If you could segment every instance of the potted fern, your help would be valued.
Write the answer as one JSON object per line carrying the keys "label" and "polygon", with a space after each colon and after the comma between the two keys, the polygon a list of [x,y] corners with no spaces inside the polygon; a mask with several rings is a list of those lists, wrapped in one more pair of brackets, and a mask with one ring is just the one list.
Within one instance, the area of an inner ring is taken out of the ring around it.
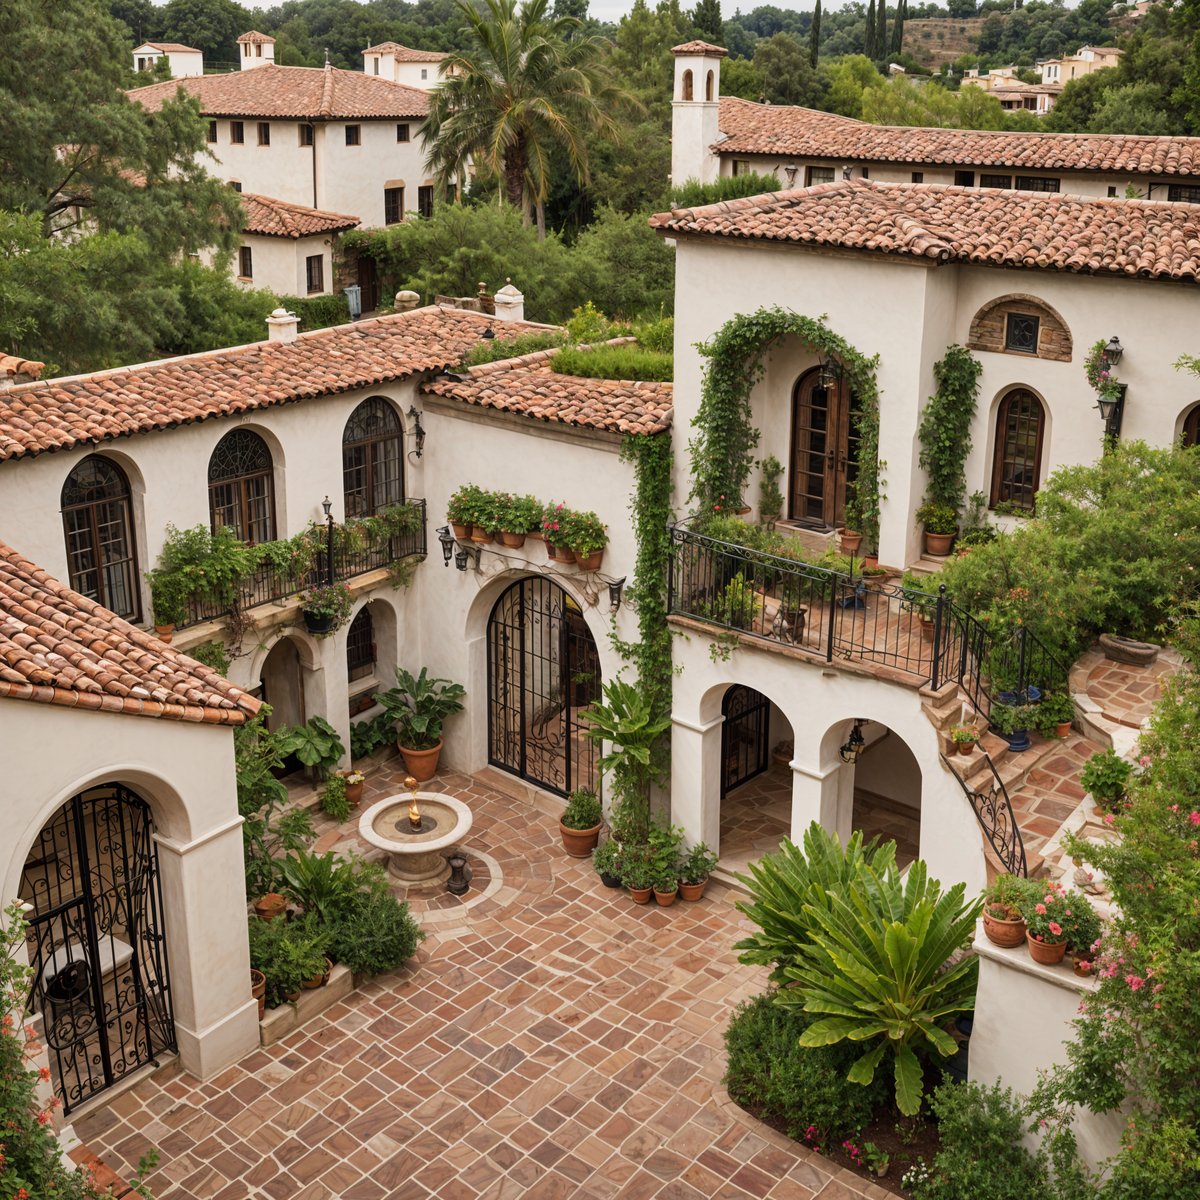
{"label": "potted fern", "polygon": [[436,774],[443,744],[443,726],[446,718],[461,711],[466,693],[462,685],[449,680],[429,677],[424,666],[417,677],[399,667],[396,671],[397,686],[377,695],[377,701],[395,725],[397,744],[409,774],[419,782],[429,781]]}

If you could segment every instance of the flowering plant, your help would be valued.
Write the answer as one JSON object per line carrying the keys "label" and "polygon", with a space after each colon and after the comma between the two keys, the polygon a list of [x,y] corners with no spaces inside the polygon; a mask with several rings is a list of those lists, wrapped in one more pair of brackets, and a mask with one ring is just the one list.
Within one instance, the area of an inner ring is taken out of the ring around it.
{"label": "flowering plant", "polygon": [[1058,944],[1067,940],[1066,929],[1072,918],[1072,896],[1064,892],[1060,884],[1048,882],[1045,891],[1033,893],[1025,899],[1022,905],[1022,915],[1027,925],[1029,934],[1038,941],[1048,944]]}
{"label": "flowering plant", "polygon": [[1121,386],[1112,372],[1106,349],[1107,344],[1103,339],[1093,344],[1084,362],[1085,373],[1089,384],[1102,399],[1115,400],[1119,399]]}
{"label": "flowering plant", "polygon": [[546,507],[544,512],[541,526],[544,539],[549,544],[560,547],[567,547],[572,513],[563,503]]}

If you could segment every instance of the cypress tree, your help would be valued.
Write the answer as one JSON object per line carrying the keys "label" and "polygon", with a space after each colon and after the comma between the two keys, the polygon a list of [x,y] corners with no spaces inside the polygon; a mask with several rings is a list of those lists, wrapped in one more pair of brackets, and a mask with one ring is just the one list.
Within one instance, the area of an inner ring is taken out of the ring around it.
{"label": "cypress tree", "polygon": [[874,57],[881,60],[888,56],[889,46],[887,23],[886,0],[879,0],[875,36],[876,52]]}
{"label": "cypress tree", "polygon": [[869,0],[866,19],[864,38],[864,55],[872,60],[876,59],[875,48],[875,0]]}
{"label": "cypress tree", "polygon": [[814,12],[810,35],[810,65],[815,69],[818,64],[821,17],[821,0],[817,0]]}
{"label": "cypress tree", "polygon": [[891,45],[892,55],[898,55],[902,52],[903,34],[903,27],[907,12],[907,0],[900,0],[896,10],[893,26]]}

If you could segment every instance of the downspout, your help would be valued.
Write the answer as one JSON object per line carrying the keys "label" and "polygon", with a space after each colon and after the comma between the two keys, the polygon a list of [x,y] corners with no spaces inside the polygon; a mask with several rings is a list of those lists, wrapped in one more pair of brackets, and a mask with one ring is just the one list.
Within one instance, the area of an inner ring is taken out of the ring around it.
{"label": "downspout", "polygon": [[[318,125],[314,122],[312,128],[313,128],[312,151],[312,184],[313,194],[312,205],[314,209],[319,209],[318,196],[317,155],[317,151],[316,146]],[[321,127],[322,131],[323,136],[323,127]]]}

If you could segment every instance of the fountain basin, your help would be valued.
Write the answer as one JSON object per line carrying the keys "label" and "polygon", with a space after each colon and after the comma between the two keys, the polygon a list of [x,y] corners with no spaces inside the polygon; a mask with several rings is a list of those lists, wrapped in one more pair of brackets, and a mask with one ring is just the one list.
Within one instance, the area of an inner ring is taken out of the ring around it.
{"label": "fountain basin", "polygon": [[359,834],[365,841],[387,852],[389,874],[403,883],[441,882],[449,877],[450,867],[443,852],[458,844],[471,829],[473,818],[472,810],[460,800],[442,793],[418,792],[416,798],[422,817],[422,828],[418,833],[411,830],[408,813],[413,797],[411,793],[402,793],[388,797],[372,805],[360,815]]}

